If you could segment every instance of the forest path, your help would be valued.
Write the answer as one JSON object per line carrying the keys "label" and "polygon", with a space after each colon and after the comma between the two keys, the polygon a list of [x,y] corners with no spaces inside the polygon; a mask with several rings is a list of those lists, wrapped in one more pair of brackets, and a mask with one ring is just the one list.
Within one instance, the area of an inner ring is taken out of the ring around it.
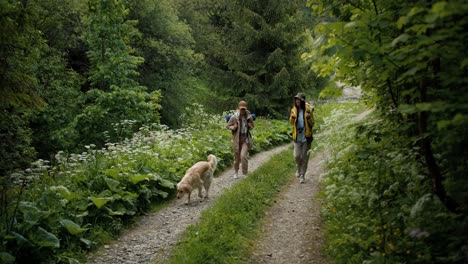
{"label": "forest path", "polygon": [[[274,205],[266,214],[262,227],[262,235],[259,240],[248,263],[329,263],[322,253],[324,233],[320,216],[321,202],[317,195],[320,189],[320,182],[329,153],[324,150],[316,153],[312,153],[306,178],[306,182],[301,185],[293,175],[290,181],[279,194]],[[172,248],[189,225],[197,224],[203,211],[210,207],[224,191],[237,183],[240,179],[233,179],[233,170],[231,166],[213,180],[209,199],[201,201],[195,194],[190,205],[185,205],[185,199],[179,200],[175,199],[169,202],[166,207],[147,216],[141,217],[136,225],[122,234],[118,239],[88,257],[88,263],[96,264],[139,263],[164,263],[168,260]],[[264,164],[273,156],[291,147],[290,155],[292,155],[292,144],[287,144],[249,157],[249,171],[253,171]],[[364,118],[373,110],[368,110],[356,116],[356,121]],[[315,138],[319,140],[325,134],[319,133]]]}
{"label": "forest path", "polygon": [[316,263],[325,264],[329,262],[323,254],[322,246],[324,242],[324,235],[320,213],[321,207],[321,201],[317,196],[320,190],[320,179],[324,169],[325,163],[328,153],[323,151],[310,155],[314,156],[309,160],[308,169],[305,176],[306,180],[304,184],[299,184],[299,179],[295,178],[285,187],[279,195],[275,204],[266,214],[262,230],[263,235],[259,240],[251,257],[248,262],[252,264],[301,263]]}
{"label": "forest path", "polygon": [[[262,229],[262,236],[256,244],[252,255],[248,261],[249,264],[282,264],[309,263],[328,264],[330,262],[323,253],[324,233],[320,211],[322,207],[319,195],[322,176],[326,168],[326,162],[330,155],[329,151],[323,150],[312,154],[308,164],[308,169],[305,176],[306,180],[304,184],[300,184],[298,179],[294,178],[288,185],[284,187],[276,200],[275,205],[267,212]],[[360,121],[367,117],[373,110],[369,109],[353,117],[355,121]],[[325,132],[313,136],[318,140],[330,132]]]}
{"label": "forest path", "polygon": [[[98,264],[149,263],[162,263],[166,262],[171,252],[172,247],[178,240],[187,227],[198,222],[203,211],[212,206],[217,199],[223,192],[242,179],[233,179],[233,169],[230,167],[221,173],[218,177],[214,178],[210,192],[210,198],[202,201],[196,195],[192,195],[192,203],[189,205],[185,205],[186,199],[179,200],[175,199],[169,202],[167,206],[159,211],[140,218],[135,226],[122,233],[117,240],[104,247],[88,257],[88,263]],[[291,147],[290,143],[258,154],[254,155],[249,158],[249,171],[254,171],[266,162],[273,156]]]}

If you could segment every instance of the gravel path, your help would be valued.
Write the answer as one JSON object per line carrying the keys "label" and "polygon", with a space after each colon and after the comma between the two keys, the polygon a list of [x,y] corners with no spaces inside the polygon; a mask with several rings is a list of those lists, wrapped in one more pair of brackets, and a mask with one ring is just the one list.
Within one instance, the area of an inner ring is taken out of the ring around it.
{"label": "gravel path", "polygon": [[[331,153],[323,151],[314,154],[309,162],[305,184],[300,184],[297,178],[294,178],[281,192],[275,204],[266,214],[262,232],[263,236],[259,240],[256,245],[252,255],[248,261],[249,264],[283,264],[310,263],[327,264],[331,262],[323,255],[324,232],[320,215],[321,205],[321,200],[317,196],[320,190],[320,181],[325,168],[325,163]],[[373,111],[370,109],[354,117],[355,121],[360,121]],[[315,137],[318,139],[326,134],[321,133]]]}
{"label": "gravel path", "polygon": [[319,191],[319,185],[320,177],[323,172],[324,162],[326,156],[326,152],[318,152],[309,162],[308,170],[306,174],[306,180],[304,184],[300,184],[298,179],[294,178],[284,189],[280,194],[274,206],[267,213],[265,222],[263,226],[263,236],[259,241],[248,263],[254,264],[297,263],[317,263],[324,264],[329,263],[322,253],[322,246],[324,241],[322,224],[320,216],[321,201],[316,197]]}
{"label": "gravel path", "polygon": [[[98,264],[151,263],[164,263],[170,255],[171,249],[188,226],[197,223],[201,215],[202,211],[213,205],[215,200],[220,196],[225,189],[229,189],[232,185],[239,181],[232,178],[233,172],[232,168],[225,171],[213,180],[209,199],[202,201],[194,194],[191,205],[185,205],[186,199],[179,200],[175,199],[169,202],[168,206],[159,211],[143,217],[139,221],[135,226],[122,234],[119,239],[104,247],[104,248],[89,256],[88,263]],[[290,147],[292,144],[288,144],[254,155],[249,158],[249,170],[253,171],[270,159],[274,155]],[[305,184],[304,188],[311,184]]]}

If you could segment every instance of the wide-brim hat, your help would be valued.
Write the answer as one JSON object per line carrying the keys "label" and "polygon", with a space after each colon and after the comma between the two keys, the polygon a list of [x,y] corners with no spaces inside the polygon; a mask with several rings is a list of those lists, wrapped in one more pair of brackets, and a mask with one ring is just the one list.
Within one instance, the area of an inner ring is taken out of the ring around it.
{"label": "wide-brim hat", "polygon": [[306,98],[304,93],[299,93],[293,98],[298,98],[303,101],[305,101]]}
{"label": "wide-brim hat", "polygon": [[244,101],[240,101],[238,105],[239,110],[240,109],[244,109],[247,110],[247,103]]}

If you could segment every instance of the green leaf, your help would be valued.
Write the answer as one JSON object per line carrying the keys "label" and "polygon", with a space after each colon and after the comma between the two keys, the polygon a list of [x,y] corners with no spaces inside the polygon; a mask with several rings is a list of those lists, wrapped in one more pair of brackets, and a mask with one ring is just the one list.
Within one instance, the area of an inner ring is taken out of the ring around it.
{"label": "green leaf", "polygon": [[433,195],[431,194],[426,194],[419,198],[419,199],[413,206],[411,209],[411,214],[410,212],[411,217],[413,217],[418,214],[419,214],[420,211],[423,211],[426,204],[433,199]]}
{"label": "green leaf", "polygon": [[163,179],[159,179],[159,184],[162,186],[167,188],[172,189],[175,187],[175,183],[172,182],[168,180]]}
{"label": "green leaf", "polygon": [[90,240],[82,238],[80,238],[80,241],[87,245],[89,247],[94,243]]}
{"label": "green leaf", "polygon": [[430,111],[432,109],[433,105],[432,103],[418,103],[417,102],[416,107],[419,111],[425,112],[426,111]]}
{"label": "green leaf", "polygon": [[112,200],[112,198],[106,197],[91,197],[87,198],[90,199],[97,208],[100,208],[110,201]]}
{"label": "green leaf", "polygon": [[399,112],[402,113],[407,114],[411,114],[417,112],[417,109],[415,105],[403,104],[401,104],[398,109],[399,109]]}
{"label": "green leaf", "polygon": [[439,18],[438,14],[433,13],[429,13],[429,14],[425,16],[425,22],[431,24],[429,23],[433,23]]}
{"label": "green leaf", "polygon": [[118,204],[112,205],[112,209],[106,206],[106,207],[103,208],[107,211],[109,215],[114,216],[118,215],[119,216],[125,215],[127,212],[127,211],[124,205],[120,203],[116,203]]}
{"label": "green leaf", "polygon": [[61,219],[59,222],[65,227],[70,234],[74,235],[79,234],[87,230],[86,228],[81,228],[79,225],[72,221],[67,219]]}
{"label": "green leaf", "polygon": [[436,14],[441,17],[445,15],[446,11],[446,9],[445,9],[448,3],[449,2],[443,1],[442,1],[435,3],[432,7],[432,12]]}
{"label": "green leaf", "polygon": [[142,175],[133,175],[128,178],[133,184],[136,184],[142,181],[147,180],[149,181],[149,179],[148,175],[140,174]]}
{"label": "green leaf", "polygon": [[60,246],[60,242],[58,238],[53,234],[40,227],[39,226],[31,236],[30,239],[36,244],[41,247],[55,248],[59,248]]}
{"label": "green leaf", "polygon": [[116,187],[121,183],[119,181],[106,177],[104,179],[106,183],[110,190],[114,191],[115,192],[119,192],[122,190]]}
{"label": "green leaf", "polygon": [[50,190],[53,191],[57,192],[64,198],[68,200],[70,200],[74,198],[75,196],[73,193],[68,190],[68,188],[62,185],[58,185],[60,186],[50,186]]}
{"label": "green leaf", "polygon": [[113,169],[108,169],[104,170],[104,172],[103,173],[108,176],[111,176],[113,178],[118,178],[121,171],[120,169],[112,168]]}
{"label": "green leaf", "polygon": [[392,47],[396,46],[397,44],[401,42],[405,42],[409,39],[409,35],[405,33],[403,34],[402,34],[393,40],[391,44]]}
{"label": "green leaf", "polygon": [[23,246],[24,245],[30,244],[30,241],[27,239],[22,235],[18,233],[14,232],[12,232],[12,233],[14,237],[14,238],[19,246]]}
{"label": "green leaf", "polygon": [[462,114],[458,113],[450,120],[441,120],[437,122],[437,127],[439,130],[449,128],[447,127],[454,126],[461,126],[465,123],[466,123],[468,119],[467,116]]}
{"label": "green leaf", "polygon": [[34,225],[40,221],[42,217],[46,215],[46,212],[41,210],[37,208],[35,204],[30,202],[21,202],[19,207],[21,211],[23,214],[24,220],[28,223],[32,225]]}
{"label": "green leaf", "polygon": [[68,264],[79,264],[82,263],[78,260],[74,258],[66,257],[63,258],[66,259]]}
{"label": "green leaf", "polygon": [[466,68],[466,67],[468,64],[468,58],[467,58],[463,60],[460,65],[460,69],[462,69]]}
{"label": "green leaf", "polygon": [[168,193],[160,190],[156,190],[155,193],[160,196],[164,198],[167,198],[168,197]]}
{"label": "green leaf", "polygon": [[12,264],[15,262],[15,257],[13,256],[7,252],[0,252],[0,263],[9,264],[11,263]]}
{"label": "green leaf", "polygon": [[349,28],[356,27],[357,26],[357,22],[353,21],[348,23],[343,27],[345,28]]}
{"label": "green leaf", "polygon": [[409,17],[414,16],[418,14],[426,11],[426,9],[422,7],[415,7],[413,8],[412,8],[408,14]]}
{"label": "green leaf", "polygon": [[404,25],[406,25],[408,22],[409,21],[407,17],[405,16],[403,16],[399,18],[397,22],[397,25],[398,29],[402,29]]}

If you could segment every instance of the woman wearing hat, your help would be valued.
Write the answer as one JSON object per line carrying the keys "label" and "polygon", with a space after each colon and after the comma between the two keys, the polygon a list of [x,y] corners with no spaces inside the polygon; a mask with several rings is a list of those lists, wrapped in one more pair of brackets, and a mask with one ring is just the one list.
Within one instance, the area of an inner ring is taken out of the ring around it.
{"label": "woman wearing hat", "polygon": [[240,101],[237,108],[236,112],[232,115],[227,124],[227,128],[232,131],[232,140],[234,156],[234,169],[235,171],[234,178],[238,178],[238,171],[241,164],[242,166],[242,174],[247,176],[248,170],[248,160],[247,158],[248,150],[252,145],[252,137],[249,131],[254,128],[254,121],[249,110],[247,108],[247,103],[244,101]]}
{"label": "woman wearing hat", "polygon": [[297,168],[296,175],[300,180],[300,183],[304,183],[305,179],[305,174],[307,170],[308,163],[311,145],[313,139],[312,130],[314,123],[313,110],[312,106],[305,102],[305,95],[302,93],[298,93],[294,98],[294,106],[291,110],[289,120],[293,127],[293,131],[292,135],[294,143],[294,156]]}

